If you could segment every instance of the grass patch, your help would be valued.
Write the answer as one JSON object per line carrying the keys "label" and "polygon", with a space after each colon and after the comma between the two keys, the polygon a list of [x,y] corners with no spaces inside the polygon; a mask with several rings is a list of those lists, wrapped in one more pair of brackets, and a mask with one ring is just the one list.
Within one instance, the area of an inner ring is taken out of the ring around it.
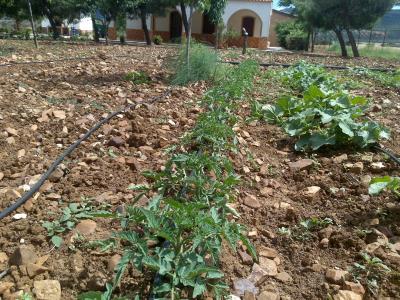
{"label": "grass patch", "polygon": [[197,43],[193,43],[190,52],[190,68],[188,68],[186,57],[186,50],[183,46],[177,58],[171,62],[171,68],[173,71],[172,84],[177,85],[186,85],[192,82],[205,81],[215,82],[216,81],[224,76],[226,68],[219,64],[218,63],[218,54],[212,49]]}
{"label": "grass patch", "polygon": [[[400,56],[400,48],[388,47],[379,47],[374,44],[369,44],[367,45],[359,48],[360,55],[364,57],[378,58],[382,58],[392,60],[398,60]],[[339,44],[337,43],[333,43],[327,50],[330,52],[334,52],[338,54],[341,54],[341,50]],[[352,52],[351,47],[347,45],[347,50],[350,55]]]}

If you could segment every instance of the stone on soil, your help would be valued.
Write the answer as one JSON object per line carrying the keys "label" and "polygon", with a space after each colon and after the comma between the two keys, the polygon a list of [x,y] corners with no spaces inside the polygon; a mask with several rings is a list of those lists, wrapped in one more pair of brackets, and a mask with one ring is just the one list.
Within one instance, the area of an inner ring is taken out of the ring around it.
{"label": "stone on soil", "polygon": [[308,169],[312,167],[314,163],[313,160],[309,159],[303,159],[298,161],[290,163],[289,164],[289,168],[293,171],[300,171]]}
{"label": "stone on soil", "polygon": [[242,296],[246,293],[244,292],[249,292],[254,294],[258,294],[258,288],[252,282],[247,279],[239,279],[234,282],[234,290],[236,295]]}
{"label": "stone on soil", "polygon": [[252,257],[246,252],[244,251],[238,251],[243,264],[248,265],[252,265],[253,261]]}
{"label": "stone on soil", "polygon": [[278,293],[270,291],[263,291],[257,298],[257,300],[280,300],[280,295]]}
{"label": "stone on soil", "polygon": [[11,289],[14,285],[14,283],[12,282],[0,282],[0,296],[4,294]]}
{"label": "stone on soil", "polygon": [[337,269],[328,269],[326,272],[326,280],[331,283],[341,283],[344,279],[348,272],[343,270]]}
{"label": "stone on soil", "polygon": [[362,296],[361,295],[351,291],[344,290],[340,290],[336,295],[334,295],[333,299],[336,300],[362,300]]}
{"label": "stone on soil", "polygon": [[36,295],[36,299],[39,300],[60,300],[61,298],[61,286],[59,281],[55,280],[41,280],[39,281],[34,281],[34,292]]}
{"label": "stone on soil", "polygon": [[280,281],[284,283],[291,282],[293,281],[293,278],[286,272],[281,272],[277,274],[275,278]]}
{"label": "stone on soil", "polygon": [[350,291],[354,292],[358,294],[363,295],[365,294],[365,290],[362,284],[358,283],[351,282],[347,281],[345,281],[343,288]]}
{"label": "stone on soil", "polygon": [[247,279],[255,285],[259,285],[263,283],[268,276],[268,273],[257,264],[253,264],[252,271],[248,278]]}
{"label": "stone on soil", "polygon": [[123,138],[116,136],[112,137],[108,142],[108,146],[113,146],[118,148],[124,146],[125,144],[125,140]]}
{"label": "stone on soil", "polygon": [[275,276],[278,274],[277,270],[277,266],[275,261],[264,257],[260,257],[259,264],[261,268],[265,271],[268,276]]}
{"label": "stone on soil", "polygon": [[114,272],[114,271],[116,267],[120,261],[121,260],[121,256],[117,254],[113,256],[109,259],[107,266],[108,271],[110,272]]}
{"label": "stone on soil", "polygon": [[34,263],[37,261],[38,257],[35,252],[33,248],[29,246],[19,246],[14,252],[11,256],[9,261],[10,265],[26,265],[30,263]]}
{"label": "stone on soil", "polygon": [[243,300],[256,300],[256,297],[253,293],[249,292],[246,291],[244,295]]}
{"label": "stone on soil", "polygon": [[27,264],[26,267],[28,275],[31,278],[33,278],[38,275],[46,272],[47,270],[48,272],[48,268],[35,264]]}
{"label": "stone on soil", "polygon": [[89,235],[95,232],[97,226],[96,222],[95,222],[91,220],[82,220],[76,227],[76,231],[83,235]]}
{"label": "stone on soil", "polygon": [[274,249],[266,247],[262,247],[260,251],[259,252],[259,256],[270,258],[272,258],[272,259],[278,256],[278,252]]}
{"label": "stone on soil", "polygon": [[244,204],[249,207],[252,208],[256,209],[261,207],[261,203],[258,201],[256,197],[252,195],[248,195],[244,200]]}

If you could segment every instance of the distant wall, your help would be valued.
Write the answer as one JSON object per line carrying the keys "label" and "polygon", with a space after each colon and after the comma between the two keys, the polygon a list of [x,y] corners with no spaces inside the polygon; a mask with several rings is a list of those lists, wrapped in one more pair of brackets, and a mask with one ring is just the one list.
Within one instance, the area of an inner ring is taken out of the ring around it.
{"label": "distant wall", "polygon": [[270,45],[270,46],[274,47],[278,47],[279,45],[277,38],[276,29],[276,27],[279,23],[291,21],[296,19],[296,17],[291,15],[287,14],[274,10],[272,12],[269,37]]}

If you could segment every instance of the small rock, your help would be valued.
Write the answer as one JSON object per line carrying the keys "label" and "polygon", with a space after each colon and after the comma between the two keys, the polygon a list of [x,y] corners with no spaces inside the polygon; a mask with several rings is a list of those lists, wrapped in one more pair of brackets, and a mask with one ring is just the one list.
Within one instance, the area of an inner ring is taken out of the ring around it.
{"label": "small rock", "polygon": [[374,171],[379,171],[385,169],[385,167],[386,167],[384,163],[380,162],[375,162],[371,164],[371,169]]}
{"label": "small rock", "polygon": [[366,239],[366,243],[368,244],[373,243],[377,243],[383,246],[387,245],[389,242],[388,238],[381,232],[379,230],[375,229],[373,229],[372,232],[367,235]]}
{"label": "small rock", "polygon": [[258,201],[256,197],[252,195],[247,195],[244,200],[244,204],[249,207],[252,208],[256,209],[261,207],[261,203]]}
{"label": "small rock", "polygon": [[248,278],[247,279],[255,285],[257,286],[261,284],[265,281],[268,276],[267,272],[261,268],[258,264],[253,264],[252,271]]}
{"label": "small rock", "polygon": [[321,190],[321,188],[317,186],[312,186],[307,188],[306,188],[303,193],[305,197],[309,198],[310,199],[315,199],[319,194]]}
{"label": "small rock", "polygon": [[325,276],[327,281],[334,284],[337,283],[341,283],[344,279],[344,278],[348,273],[349,272],[338,269],[328,269],[326,272]]}
{"label": "small rock", "polygon": [[266,247],[262,247],[260,251],[259,252],[259,256],[270,258],[272,259],[278,256],[278,252],[274,249]]}
{"label": "small rock", "polygon": [[39,281],[34,281],[34,293],[36,294],[36,298],[39,300],[60,300],[61,298],[61,286],[59,281],[55,280],[41,280]]}
{"label": "small rock", "polygon": [[0,252],[0,270],[2,271],[6,269],[6,266],[9,258],[8,257],[6,253],[4,252]]}
{"label": "small rock", "polygon": [[9,127],[7,128],[6,129],[7,134],[8,132],[8,136],[16,136],[18,135],[18,131],[15,129]]}
{"label": "small rock", "polygon": [[329,244],[329,240],[328,238],[324,238],[319,242],[319,246],[322,248],[328,248]]}
{"label": "small rock", "polygon": [[58,119],[64,120],[66,117],[65,111],[59,110],[54,110],[53,113],[54,117]]}
{"label": "small rock", "polygon": [[80,255],[82,254],[78,252],[74,254],[71,259],[71,267],[75,273],[80,274],[85,270],[85,263],[82,255]]}
{"label": "small rock", "polygon": [[121,260],[121,256],[117,254],[113,256],[108,260],[107,266],[107,270],[110,272],[114,272],[116,267],[120,261]]}
{"label": "small rock", "polygon": [[263,291],[257,298],[257,300],[279,300],[281,299],[279,294],[275,292],[269,291]]}
{"label": "small rock", "polygon": [[55,182],[59,182],[64,175],[64,172],[59,168],[58,168],[50,175],[49,180],[49,181],[55,183]]}
{"label": "small rock", "polygon": [[363,155],[361,158],[361,159],[363,162],[372,163],[373,161],[373,156],[371,155]]}
{"label": "small rock", "polygon": [[18,220],[25,219],[27,218],[27,214],[25,213],[18,213],[20,214],[16,214],[11,218],[14,220]]}
{"label": "small rock", "polygon": [[337,294],[333,296],[333,299],[336,300],[362,300],[362,296],[354,292],[345,290],[339,290]]}
{"label": "small rock", "polygon": [[48,268],[35,264],[27,264],[26,268],[27,270],[27,272],[30,278],[34,278],[34,277],[47,271],[48,271]]}
{"label": "small rock", "polygon": [[368,253],[371,254],[375,252],[377,250],[383,245],[377,242],[373,242],[375,243],[371,243],[366,246],[364,250]]}
{"label": "small rock", "polygon": [[348,160],[348,158],[347,154],[344,154],[333,158],[333,162],[337,164],[339,164],[343,163],[343,162]]}
{"label": "small rock", "polygon": [[103,273],[99,272],[96,272],[89,280],[87,286],[88,289],[90,290],[99,291],[103,291],[104,287],[105,286],[107,282],[107,278],[106,277]]}
{"label": "small rock", "polygon": [[34,263],[37,261],[38,257],[35,252],[33,248],[29,246],[19,246],[14,252],[11,256],[9,260],[10,265],[18,265],[18,266],[22,265],[26,265],[30,263]]}
{"label": "small rock", "polygon": [[345,280],[343,288],[350,291],[354,292],[358,294],[363,295],[365,294],[365,289],[362,284],[358,283],[350,282]]}
{"label": "small rock", "polygon": [[314,161],[310,159],[303,159],[298,161],[290,163],[289,164],[289,168],[293,171],[300,171],[308,169],[312,167],[314,163]]}
{"label": "small rock", "polygon": [[254,294],[258,294],[259,290],[252,282],[247,279],[239,279],[234,282],[234,290],[236,295],[242,296],[246,293],[244,292],[249,292]]}
{"label": "small rock", "polygon": [[369,175],[366,175],[361,177],[361,182],[363,187],[369,187],[370,183],[372,179],[373,178]]}
{"label": "small rock", "polygon": [[256,300],[256,297],[253,293],[246,291],[244,294],[243,300]]}
{"label": "small rock", "polygon": [[62,198],[61,195],[54,193],[50,193],[50,194],[46,196],[46,199],[54,201],[57,201],[61,199]]}
{"label": "small rock", "polygon": [[260,267],[265,271],[268,276],[275,276],[278,274],[277,270],[277,266],[275,261],[264,257],[260,257],[259,262]]}
{"label": "small rock", "polygon": [[344,165],[346,169],[355,174],[361,174],[364,168],[364,166],[362,162],[358,162],[354,164],[349,163]]}
{"label": "small rock", "polygon": [[311,270],[317,273],[323,273],[325,271],[326,267],[320,264],[316,263],[317,264],[314,264],[311,266]]}
{"label": "small rock", "polygon": [[95,232],[97,225],[93,220],[83,220],[75,227],[76,231],[83,235],[89,235]]}
{"label": "small rock", "polygon": [[21,158],[25,156],[26,152],[26,150],[24,149],[22,149],[18,151],[17,154],[17,158]]}
{"label": "small rock", "polygon": [[4,173],[2,172],[0,172],[0,182],[4,177]]}
{"label": "small rock", "polygon": [[8,291],[13,287],[14,287],[14,283],[12,282],[0,282],[0,295],[6,294],[5,293]]}
{"label": "small rock", "polygon": [[327,238],[328,240],[331,236],[333,232],[333,226],[329,225],[329,226],[325,228],[320,230],[318,233],[319,238],[322,239]]}
{"label": "small rock", "polygon": [[123,138],[116,136],[113,137],[109,140],[107,144],[109,145],[107,146],[113,146],[118,148],[124,146],[125,144],[125,140]]}
{"label": "small rock", "polygon": [[294,281],[293,280],[293,278],[286,272],[281,272],[277,274],[275,278],[280,281],[285,283],[290,282]]}
{"label": "small rock", "polygon": [[248,265],[252,265],[253,261],[252,257],[246,252],[242,251],[238,251],[243,264]]}

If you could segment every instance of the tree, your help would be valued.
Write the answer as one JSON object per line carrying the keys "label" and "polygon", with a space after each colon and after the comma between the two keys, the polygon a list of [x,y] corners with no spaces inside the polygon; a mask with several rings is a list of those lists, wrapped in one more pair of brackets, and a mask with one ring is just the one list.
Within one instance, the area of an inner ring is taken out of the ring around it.
{"label": "tree", "polygon": [[214,24],[216,29],[215,36],[215,46],[217,50],[219,42],[219,37],[220,25],[224,23],[222,18],[225,8],[226,8],[227,0],[211,0],[210,5],[209,11],[207,13],[210,20],[212,24]]}
{"label": "tree", "polygon": [[313,28],[317,28],[334,31],[338,39],[342,52],[342,56],[348,56],[344,38],[343,31],[346,31],[355,57],[359,56],[358,48],[351,30],[371,27],[381,16],[395,4],[396,0],[281,0],[279,4],[286,6],[294,6],[300,20]]}

